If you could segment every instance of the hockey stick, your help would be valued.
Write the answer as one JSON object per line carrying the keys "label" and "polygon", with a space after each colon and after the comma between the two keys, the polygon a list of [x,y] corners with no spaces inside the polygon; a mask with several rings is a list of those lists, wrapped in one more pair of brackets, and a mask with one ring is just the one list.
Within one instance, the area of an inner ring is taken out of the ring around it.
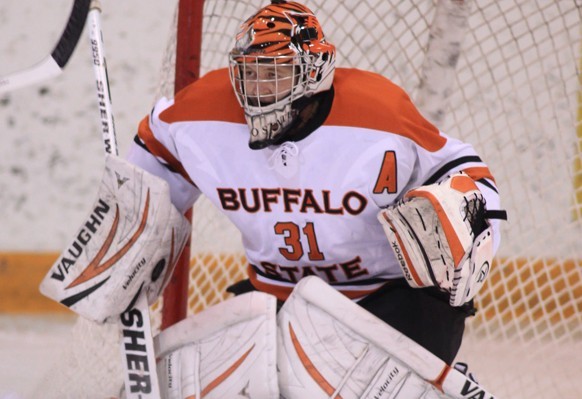
{"label": "hockey stick", "polygon": [[45,80],[56,76],[60,74],[70,58],[78,42],[85,24],[89,10],[90,0],[75,0],[68,20],[64,30],[57,44],[50,55],[37,64],[31,67],[8,75],[0,78],[0,94]]}
{"label": "hockey stick", "polygon": [[[161,397],[159,387],[148,303],[144,292],[140,292],[125,312],[120,315],[119,323],[121,330],[121,348],[123,360],[125,391],[125,398],[156,399]],[[105,56],[100,17],[101,13],[101,6],[99,0],[92,0],[88,17],[91,48],[93,56],[93,69],[96,81],[97,93],[104,147],[106,153],[118,156],[118,151]]]}

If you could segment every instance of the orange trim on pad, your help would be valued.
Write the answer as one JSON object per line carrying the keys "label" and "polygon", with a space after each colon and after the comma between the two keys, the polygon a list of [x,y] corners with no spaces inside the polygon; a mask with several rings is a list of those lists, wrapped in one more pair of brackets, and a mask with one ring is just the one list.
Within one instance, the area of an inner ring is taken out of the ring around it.
{"label": "orange trim on pad", "polygon": [[432,194],[425,191],[419,191],[417,190],[413,192],[409,192],[406,196],[407,198],[418,197],[425,198],[431,202],[438,216],[442,226],[449,245],[454,262],[455,268],[458,267],[465,254],[465,251],[451,223],[444,210],[437,199]]}
{"label": "orange trim on pad", "polygon": [[[288,324],[289,331],[292,343],[299,358],[304,367],[308,373],[313,379],[322,389],[326,394],[331,396],[335,391],[335,389],[323,376],[309,358],[305,352],[303,348],[296,335],[291,323]],[[342,399],[341,395],[338,394],[333,398]]]}

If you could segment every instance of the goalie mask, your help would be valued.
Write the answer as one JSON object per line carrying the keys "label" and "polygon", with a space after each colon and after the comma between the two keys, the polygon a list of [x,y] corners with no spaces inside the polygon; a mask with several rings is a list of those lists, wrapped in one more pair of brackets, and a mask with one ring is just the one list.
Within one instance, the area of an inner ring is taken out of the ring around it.
{"label": "goalie mask", "polygon": [[335,65],[335,47],[326,41],[319,23],[314,15],[307,7],[294,2],[274,1],[271,5],[264,7],[253,16],[243,23],[237,36],[235,45],[229,56],[231,81],[238,99],[243,108],[250,131],[250,148],[259,149],[274,144],[280,144],[285,140],[299,114],[309,103],[314,94],[329,90],[332,84]]}

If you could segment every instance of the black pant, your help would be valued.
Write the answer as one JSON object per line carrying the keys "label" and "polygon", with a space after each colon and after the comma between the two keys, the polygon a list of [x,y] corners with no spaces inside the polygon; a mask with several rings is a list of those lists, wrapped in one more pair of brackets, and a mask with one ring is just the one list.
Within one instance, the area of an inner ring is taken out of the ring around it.
{"label": "black pant", "polygon": [[[409,286],[405,279],[391,280],[385,286],[358,302],[358,304],[371,313],[433,353],[448,364],[452,363],[460,347],[465,326],[465,318],[476,313],[472,302],[457,308],[451,307],[448,302],[448,294],[442,292],[435,288],[416,289]],[[249,280],[243,280],[226,289],[236,295],[255,290]],[[283,303],[279,303],[279,308]]]}
{"label": "black pant", "polygon": [[410,287],[404,279],[391,281],[379,290],[375,292],[358,302],[358,304],[388,324],[430,351],[448,364],[452,363],[460,347],[465,326],[465,318],[475,313],[472,302],[458,308],[451,307],[448,302],[448,295],[434,288],[417,289]]}

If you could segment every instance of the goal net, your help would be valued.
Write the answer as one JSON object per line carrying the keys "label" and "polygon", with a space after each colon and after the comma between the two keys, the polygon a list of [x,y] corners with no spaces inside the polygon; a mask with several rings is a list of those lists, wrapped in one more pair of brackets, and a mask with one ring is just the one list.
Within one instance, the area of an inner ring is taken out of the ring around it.
{"label": "goal net", "polygon": [[[582,373],[578,367],[582,352],[582,140],[579,69],[581,65],[581,10],[576,1],[416,0],[304,0],[305,4],[316,13],[330,42],[337,46],[339,66],[349,66],[379,72],[404,88],[418,104],[424,114],[448,134],[473,144],[494,174],[510,221],[503,224],[503,240],[487,283],[477,297],[478,314],[468,320],[466,337],[457,360],[466,362],[488,390],[503,398],[582,398]],[[190,315],[226,298],[225,287],[244,277],[246,267],[238,232],[205,198],[197,202],[193,211],[194,226],[187,291],[183,294]],[[249,16],[267,1],[247,0],[189,0],[201,6],[200,74],[227,65],[227,54],[243,17]],[[104,354],[103,343],[94,354],[88,339],[104,342],[113,339],[114,354],[117,347],[115,332],[99,332],[80,322],[77,335],[82,349],[75,376],[81,368],[95,374],[96,363],[112,377],[91,387],[91,397],[101,397],[96,392],[114,396],[122,381],[119,355]],[[159,92],[169,96],[173,92],[176,46],[176,36],[171,36]],[[153,307],[154,317],[160,324],[163,305],[162,300]]]}

